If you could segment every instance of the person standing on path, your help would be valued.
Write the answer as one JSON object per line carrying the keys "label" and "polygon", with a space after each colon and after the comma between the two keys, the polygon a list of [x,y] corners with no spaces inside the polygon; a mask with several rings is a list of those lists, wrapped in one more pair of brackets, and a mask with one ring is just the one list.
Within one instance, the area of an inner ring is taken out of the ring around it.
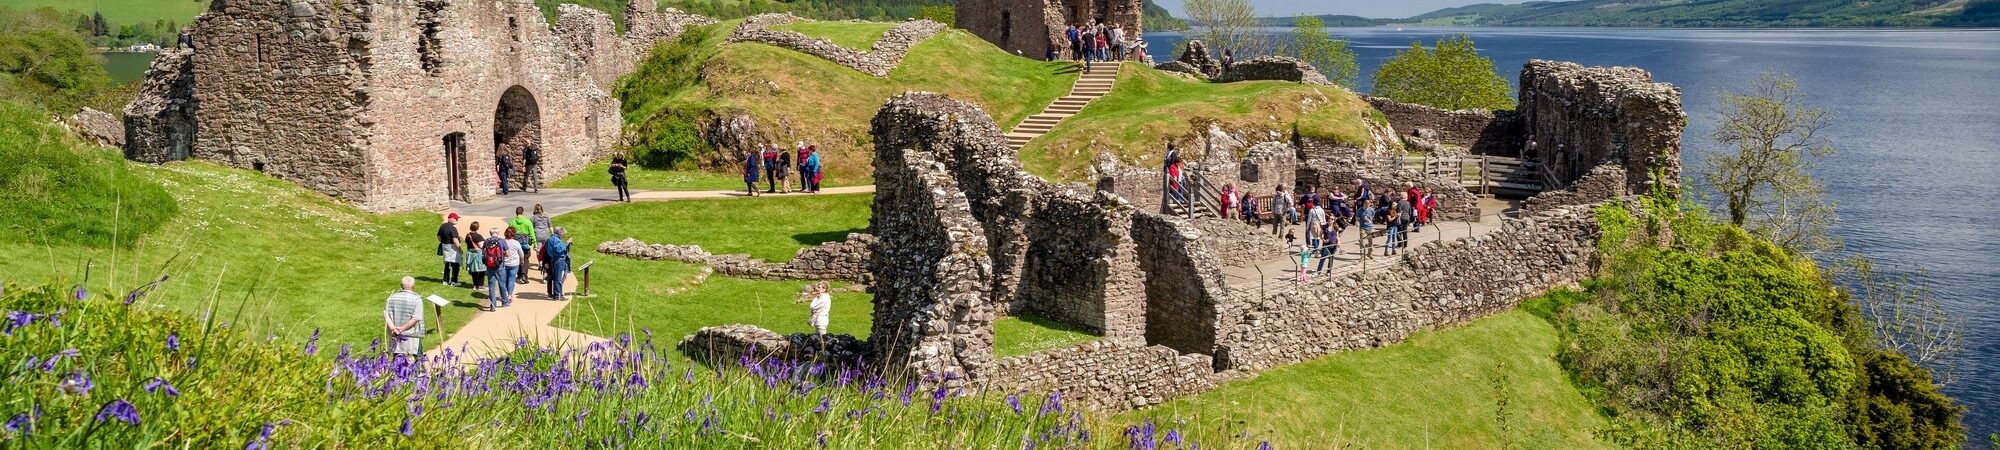
{"label": "person standing on path", "polygon": [[486,275],[487,285],[488,311],[496,310],[507,302],[505,295],[512,286],[513,281],[507,277],[505,262],[506,258],[506,243],[512,241],[503,237],[507,228],[501,227],[498,231],[490,233],[482,243],[482,257],[488,269]]}
{"label": "person standing on path", "polygon": [[617,200],[623,202],[631,202],[631,195],[629,189],[629,185],[626,175],[627,167],[629,163],[622,153],[612,159],[608,170],[610,175],[611,181],[617,192]]}
{"label": "person standing on path", "polygon": [[414,291],[415,278],[406,276],[401,279],[401,289],[387,297],[383,315],[387,333],[391,339],[390,352],[400,357],[418,356],[422,351],[421,339],[425,330],[422,308],[422,300]]}
{"label": "person standing on path", "polygon": [[[1306,253],[1312,257],[1320,257],[1326,240],[1323,234],[1327,220],[1327,213],[1321,204],[1313,202],[1307,212],[1304,230],[1306,236],[1307,246]],[[1301,271],[1309,270],[1310,266],[1302,264]]]}
{"label": "person standing on path", "polygon": [[1287,194],[1283,185],[1279,184],[1274,189],[1272,200],[1271,211],[1273,215],[1273,235],[1283,235],[1284,228],[1298,219],[1292,197]]}
{"label": "person standing on path", "polygon": [[1363,259],[1368,259],[1372,257],[1374,230],[1374,218],[1377,205],[1372,201],[1356,201],[1355,222],[1358,227],[1358,236],[1357,243]]}
{"label": "person standing on path", "polygon": [[745,151],[743,157],[744,158],[742,170],[743,181],[745,182],[748,196],[754,197],[758,195],[756,187],[760,170],[759,165],[760,156],[757,152],[749,151]]}
{"label": "person standing on path", "polygon": [[1400,242],[1403,216],[1401,214],[1401,209],[1392,203],[1391,205],[1385,207],[1387,210],[1387,218],[1385,221],[1387,237],[1384,244],[1385,255],[1393,255],[1397,254],[1400,247]]}
{"label": "person standing on path", "polygon": [[505,238],[501,244],[504,255],[501,262],[502,268],[502,279],[501,288],[505,291],[499,296],[503,300],[500,306],[510,306],[516,289],[516,285],[521,283],[521,268],[524,261],[524,249],[517,233],[513,228],[509,228],[505,230]]}
{"label": "person standing on path", "polygon": [[795,152],[803,150],[804,147],[802,141],[795,146],[795,151],[791,151],[777,150],[777,165],[774,169],[775,178],[774,182],[780,189],[780,193],[791,193],[791,187],[788,178],[789,173],[793,170],[794,162],[792,156]]}
{"label": "person standing on path", "polygon": [[521,190],[525,192],[539,192],[539,185],[541,181],[540,155],[538,145],[531,143],[524,148],[523,153],[524,172]]}
{"label": "person standing on path", "polygon": [[1083,51],[1080,42],[1080,31],[1077,25],[1072,23],[1066,30],[1066,36],[1068,40],[1071,60],[1081,60],[1083,56]]}
{"label": "person standing on path", "polygon": [[1395,206],[1400,215],[1400,223],[1398,227],[1400,238],[1397,243],[1399,248],[1408,248],[1410,239],[1410,232],[1416,223],[1417,214],[1412,202],[1418,201],[1413,197],[1403,197],[1399,196]]}
{"label": "person standing on path", "polygon": [[478,231],[481,227],[479,223],[475,221],[469,225],[469,231],[463,240],[466,249],[465,255],[461,260],[471,275],[471,282],[475,292],[486,290],[486,278],[489,269],[483,260],[484,238]]}
{"label": "person standing on path", "polygon": [[436,234],[439,240],[437,254],[443,257],[444,266],[441,283],[448,286],[457,286],[460,263],[459,236],[457,232],[456,224],[460,216],[455,213],[450,213],[439,227]]}
{"label": "person standing on path", "polygon": [[512,164],[509,158],[503,154],[498,154],[496,157],[496,167],[499,183],[500,195],[509,195],[508,177],[512,169]]}
{"label": "person standing on path", "polygon": [[812,175],[810,193],[818,193],[821,188],[821,183],[824,177],[823,158],[819,152],[814,147],[809,150],[811,159]]}
{"label": "person standing on path", "polygon": [[763,175],[768,185],[766,193],[778,193],[777,179],[778,161],[778,155],[779,151],[773,146],[768,145],[760,152],[761,164],[764,170]]}
{"label": "person standing on path", "polygon": [[796,154],[796,160],[797,170],[800,175],[799,182],[799,192],[810,192],[811,175],[810,158],[816,151],[816,146],[804,146],[797,149]]}
{"label": "person standing on path", "polygon": [[534,215],[529,218],[532,226],[535,246],[529,249],[539,258],[532,260],[542,263],[539,267],[544,272],[544,282],[548,281],[547,275],[551,268],[547,265],[548,257],[542,254],[553,231],[552,219],[545,211],[541,204],[536,204],[533,211]]}
{"label": "person standing on path", "polygon": [[547,293],[550,299],[558,301],[566,301],[565,290],[566,279],[570,268],[570,250],[568,234],[565,228],[557,227],[544,245],[544,265],[549,268],[546,276]]}
{"label": "person standing on path", "polygon": [[[519,247],[521,249],[523,266],[532,266],[526,262],[532,261],[532,254],[530,254],[534,248],[534,233],[533,222],[525,214],[525,208],[517,207],[514,216],[507,223],[513,233],[509,235],[509,239],[518,241]],[[525,284],[528,278],[526,273],[517,271],[511,275],[517,284]],[[540,212],[540,204],[535,206]]]}

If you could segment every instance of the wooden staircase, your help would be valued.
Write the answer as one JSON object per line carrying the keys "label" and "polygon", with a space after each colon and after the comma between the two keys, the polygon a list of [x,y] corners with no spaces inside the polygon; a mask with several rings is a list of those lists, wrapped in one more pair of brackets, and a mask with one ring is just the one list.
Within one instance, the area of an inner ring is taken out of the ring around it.
{"label": "wooden staircase", "polygon": [[1100,62],[1093,64],[1093,70],[1079,78],[1068,95],[1057,99],[1042,112],[1029,117],[1005,134],[1010,148],[1017,151],[1025,147],[1030,141],[1047,133],[1063,120],[1078,113],[1090,102],[1109,93],[1112,89],[1123,63]]}

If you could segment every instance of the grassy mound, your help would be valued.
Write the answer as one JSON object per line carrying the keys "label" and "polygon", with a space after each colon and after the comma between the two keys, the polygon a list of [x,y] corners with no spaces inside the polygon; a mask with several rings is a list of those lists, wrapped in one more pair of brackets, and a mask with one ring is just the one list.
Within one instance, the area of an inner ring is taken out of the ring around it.
{"label": "grassy mound", "polygon": [[1229,383],[1217,390],[1124,415],[1131,420],[1149,419],[1155,423],[1178,423],[1183,420],[1202,437],[1220,437],[1242,432],[1270,438],[1280,448],[1611,448],[1591,435],[1606,422],[1571,382],[1556,359],[1558,332],[1548,321],[1518,309],[1447,330],[1423,332],[1402,343],[1383,348],[1341,353],[1266,371],[1254,378]]}
{"label": "grassy mound", "polygon": [[100,148],[80,142],[36,108],[0,100],[0,159],[7,162],[0,165],[0,205],[7,205],[7,212],[0,215],[0,229],[13,236],[15,245],[57,245],[95,247],[130,246],[141,235],[156,229],[179,211],[175,201],[159,184],[131,173],[115,149]]}
{"label": "grassy mound", "polygon": [[1380,119],[1363,99],[1341,88],[1274,81],[1214,83],[1193,80],[1131,62],[1124,67],[1112,91],[1022,149],[1020,159],[1031,172],[1057,180],[1078,181],[1085,175],[1098,153],[1107,152],[1130,164],[1151,165],[1163,157],[1165,142],[1186,139],[1199,123],[1202,132],[1210,122],[1228,129],[1261,133],[1274,131],[1288,137],[1292,132],[1359,145],[1370,141],[1364,118]]}
{"label": "grassy mound", "polygon": [[[739,22],[729,21],[690,32],[677,41],[660,45],[633,73],[621,80],[614,94],[621,100],[630,144],[627,149],[648,169],[689,169],[704,161],[719,173],[731,174],[730,156],[718,155],[697,136],[699,125],[715,115],[746,114],[754,118],[762,132],[773,135],[773,143],[786,148],[799,141],[816,143],[823,152],[827,185],[865,184],[872,175],[869,121],[888,97],[908,91],[934,91],[981,105],[1004,129],[1039,111],[1068,91],[1078,75],[1068,63],[1037,61],[1012,55],[960,29],[944,32],[913,47],[900,67],[885,78],[877,78],[809,54],[757,43],[725,44],[725,37]],[[793,29],[864,49],[894,24],[858,22],[806,22],[787,25]],[[593,170],[577,177],[603,178]],[[633,174],[634,180],[646,177],[642,171]],[[563,180],[558,185],[584,182]]]}

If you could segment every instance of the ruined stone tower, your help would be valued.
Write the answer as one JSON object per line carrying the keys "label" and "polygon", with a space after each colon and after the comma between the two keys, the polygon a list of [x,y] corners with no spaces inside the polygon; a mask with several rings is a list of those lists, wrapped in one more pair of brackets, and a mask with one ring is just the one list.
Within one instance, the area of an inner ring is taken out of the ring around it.
{"label": "ruined stone tower", "polygon": [[564,27],[551,27],[530,0],[218,0],[193,24],[194,51],[161,56],[186,59],[179,64],[157,64],[147,78],[192,80],[174,89],[147,89],[128,110],[128,134],[143,138],[128,146],[128,157],[146,162],[195,157],[260,171],[377,211],[437,208],[451,200],[474,201],[497,194],[496,155],[508,155],[514,164],[509,183],[518,187],[523,174],[522,151],[531,144],[540,149],[544,181],[575,172],[614,147],[620,131],[619,106],[604,88],[629,69],[650,42],[707,19],[657,11],[653,0],[636,0],[628,12],[631,29],[622,38],[612,33],[608,15],[580,8],[562,10]]}
{"label": "ruined stone tower", "polygon": [[958,0],[955,27],[967,30],[1007,51],[1038,59],[1044,57],[1051,42],[1066,55],[1070,48],[1064,32],[1068,25],[1098,23],[1120,25],[1129,36],[1138,36],[1141,31],[1143,5],[1141,0]]}

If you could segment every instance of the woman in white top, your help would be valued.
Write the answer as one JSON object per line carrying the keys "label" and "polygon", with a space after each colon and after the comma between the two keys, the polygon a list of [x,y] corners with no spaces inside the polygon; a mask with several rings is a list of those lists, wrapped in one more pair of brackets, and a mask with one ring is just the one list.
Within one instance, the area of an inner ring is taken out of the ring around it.
{"label": "woman in white top", "polygon": [[826,334],[829,321],[829,315],[831,304],[830,290],[827,283],[823,281],[811,286],[808,292],[809,300],[809,323],[815,330],[817,334],[822,336]]}

